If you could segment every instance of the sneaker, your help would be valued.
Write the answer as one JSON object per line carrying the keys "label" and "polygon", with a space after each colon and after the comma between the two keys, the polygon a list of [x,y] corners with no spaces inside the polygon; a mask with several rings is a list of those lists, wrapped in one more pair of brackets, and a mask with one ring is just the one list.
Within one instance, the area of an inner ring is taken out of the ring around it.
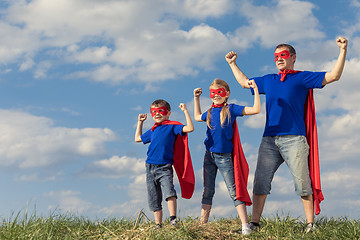
{"label": "sneaker", "polygon": [[261,229],[260,228],[260,224],[259,223],[251,222],[250,221],[249,226],[250,230],[253,231]]}
{"label": "sneaker", "polygon": [[161,224],[156,224],[156,226],[152,229],[154,230],[158,230],[162,228],[162,224],[160,223]]}
{"label": "sneaker", "polygon": [[252,231],[251,228],[243,228],[242,231],[241,230],[243,236],[250,235]]}
{"label": "sneaker", "polygon": [[177,226],[178,222],[178,220],[176,219],[174,219],[170,221],[170,224],[173,226]]}
{"label": "sneaker", "polygon": [[304,232],[307,233],[311,232],[315,230],[315,226],[314,223],[308,223],[305,228]]}

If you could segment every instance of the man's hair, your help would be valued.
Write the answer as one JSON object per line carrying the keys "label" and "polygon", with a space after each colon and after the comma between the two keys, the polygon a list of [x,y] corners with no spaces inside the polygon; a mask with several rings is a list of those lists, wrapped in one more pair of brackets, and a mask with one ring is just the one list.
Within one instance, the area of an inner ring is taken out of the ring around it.
{"label": "man's hair", "polygon": [[288,48],[289,51],[291,55],[296,55],[296,51],[295,51],[294,47],[289,44],[282,43],[282,44],[277,45],[275,49],[275,50],[279,48],[284,47]]}
{"label": "man's hair", "polygon": [[168,111],[172,111],[171,110],[170,104],[166,101],[162,99],[157,99],[159,100],[155,100],[151,105],[151,106],[162,107],[160,106],[165,106]]}

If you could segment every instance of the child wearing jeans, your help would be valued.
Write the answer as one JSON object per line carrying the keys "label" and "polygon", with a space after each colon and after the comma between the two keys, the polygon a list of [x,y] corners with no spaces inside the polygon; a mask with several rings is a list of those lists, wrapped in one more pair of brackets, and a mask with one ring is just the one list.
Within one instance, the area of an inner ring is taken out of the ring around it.
{"label": "child wearing jeans", "polygon": [[207,123],[207,137],[205,141],[206,150],[203,168],[204,188],[202,200],[201,219],[201,223],[207,223],[212,205],[212,200],[215,193],[215,180],[218,169],[223,177],[230,195],[236,208],[242,223],[242,234],[247,235],[251,233],[248,222],[247,216],[246,205],[252,204],[246,188],[249,169],[241,147],[239,135],[236,121],[236,117],[246,115],[251,115],[260,113],[261,108],[259,95],[257,87],[253,80],[248,82],[249,86],[254,89],[254,103],[252,107],[241,106],[227,103],[230,93],[229,85],[223,80],[219,79],[215,79],[210,86],[210,97],[213,103],[210,109],[202,115],[199,97],[202,93],[202,89],[198,88],[194,89],[194,117],[196,121]]}
{"label": "child wearing jeans", "polygon": [[187,174],[182,174],[185,178],[180,177],[178,171],[175,166],[174,159],[175,144],[177,143],[177,137],[180,136],[186,137],[184,139],[187,145],[187,137],[186,133],[194,131],[194,127],[191,119],[185,104],[181,103],[179,107],[185,114],[187,125],[182,125],[178,122],[170,121],[169,119],[171,112],[170,104],[164,100],[160,99],[153,102],[150,108],[151,114],[155,124],[152,128],[143,134],[142,131],[143,122],[147,119],[147,114],[139,114],[135,138],[136,142],[150,143],[147,153],[146,166],[146,180],[148,196],[148,202],[150,210],[154,212],[154,216],[157,229],[162,227],[162,194],[168,204],[171,225],[175,226],[177,223],[176,215],[177,203],[177,197],[173,182],[173,163],[178,175],[183,198],[191,198],[194,188],[194,183],[195,179],[190,156],[185,160],[185,167],[181,167]]}

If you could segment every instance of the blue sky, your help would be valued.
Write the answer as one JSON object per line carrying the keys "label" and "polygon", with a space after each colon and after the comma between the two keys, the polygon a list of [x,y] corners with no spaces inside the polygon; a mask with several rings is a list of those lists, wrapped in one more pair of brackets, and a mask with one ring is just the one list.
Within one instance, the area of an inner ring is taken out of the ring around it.
{"label": "blue sky", "polygon": [[[359,81],[360,69],[360,0],[318,1],[280,0],[276,1],[214,0],[127,0],[0,0],[0,177],[2,192],[0,199],[0,214],[4,217],[27,208],[35,208],[39,215],[59,210],[93,218],[116,217],[135,217],[141,208],[152,218],[147,206],[144,169],[147,146],[134,142],[137,114],[148,112],[150,103],[159,98],[167,99],[172,106],[171,119],[186,122],[178,104],[184,101],[193,117],[193,88],[200,87],[205,90],[201,100],[203,112],[211,105],[207,90],[213,78],[222,78],[230,84],[231,91],[230,102],[251,106],[253,98],[248,90],[242,89],[235,80],[224,58],[226,53],[234,49],[238,54],[238,65],[250,77],[276,72],[273,56],[274,47],[279,43],[286,42],[294,45],[297,51],[296,70],[331,71],[339,52],[335,40],[339,35],[349,38],[348,55],[341,80],[315,92],[319,137],[322,184],[325,199],[322,203],[321,216],[330,217],[342,216],[360,218],[360,167],[358,162],[360,135]],[[272,192],[265,206],[264,217],[280,213],[304,217],[301,202],[295,193],[291,177],[286,166],[281,166],[274,180]],[[195,123],[195,131],[188,136],[196,175],[196,188],[192,200],[179,199],[178,210],[180,217],[199,216],[202,187],[202,162],[204,151],[205,123]],[[249,188],[251,192],[258,148],[264,127],[264,106],[261,114],[239,118],[238,124],[245,153],[250,167]],[[236,212],[229,197],[221,176],[219,174],[212,214],[216,217],[236,216]],[[149,118],[144,125],[145,131],[154,123]]]}

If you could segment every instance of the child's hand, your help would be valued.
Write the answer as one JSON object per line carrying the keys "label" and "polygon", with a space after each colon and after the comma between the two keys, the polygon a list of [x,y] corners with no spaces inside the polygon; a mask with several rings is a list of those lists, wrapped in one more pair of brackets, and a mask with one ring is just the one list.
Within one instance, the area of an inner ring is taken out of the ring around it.
{"label": "child's hand", "polygon": [[146,120],[147,118],[147,114],[139,114],[138,117],[138,121],[142,122]]}
{"label": "child's hand", "polygon": [[201,88],[197,88],[195,89],[194,90],[194,97],[199,97],[202,93],[202,89]]}
{"label": "child's hand", "polygon": [[183,111],[187,111],[187,108],[185,104],[184,103],[180,103],[179,108]]}
{"label": "child's hand", "polygon": [[256,89],[257,87],[257,86],[254,80],[252,79],[251,81],[250,79],[248,83],[251,88]]}
{"label": "child's hand", "polygon": [[233,51],[229,52],[228,54],[226,54],[225,58],[228,63],[230,64],[236,61],[237,57],[237,53]]}

